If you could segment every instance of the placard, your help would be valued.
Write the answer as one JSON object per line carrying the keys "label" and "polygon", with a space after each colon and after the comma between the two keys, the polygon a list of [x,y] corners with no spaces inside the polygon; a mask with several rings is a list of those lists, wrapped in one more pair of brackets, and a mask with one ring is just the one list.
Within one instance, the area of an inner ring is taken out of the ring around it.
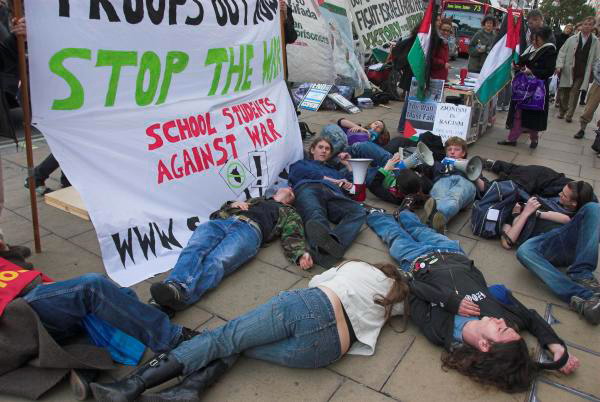
{"label": "placard", "polygon": [[306,110],[313,111],[317,111],[324,100],[327,96],[333,85],[323,84],[313,84],[307,92],[305,96],[300,103],[298,107]]}
{"label": "placard", "polygon": [[443,143],[445,143],[448,138],[455,136],[467,140],[467,137],[470,125],[471,107],[463,105],[457,105],[449,103],[439,103],[437,106],[432,133],[441,137]]}
{"label": "placard", "polygon": [[333,94],[327,94],[328,98],[332,99],[335,103],[345,111],[349,113],[353,114],[361,112],[361,109],[359,108],[343,96],[341,94],[335,93]]}

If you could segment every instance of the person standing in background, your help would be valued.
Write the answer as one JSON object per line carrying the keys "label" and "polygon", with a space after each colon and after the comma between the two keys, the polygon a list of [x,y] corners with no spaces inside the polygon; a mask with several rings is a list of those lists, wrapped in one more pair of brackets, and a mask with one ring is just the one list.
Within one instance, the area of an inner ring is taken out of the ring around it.
{"label": "person standing in background", "polygon": [[494,43],[496,36],[494,29],[496,24],[496,19],[492,16],[487,15],[482,19],[482,29],[477,32],[472,38],[469,45],[469,49],[468,72],[479,73]]}

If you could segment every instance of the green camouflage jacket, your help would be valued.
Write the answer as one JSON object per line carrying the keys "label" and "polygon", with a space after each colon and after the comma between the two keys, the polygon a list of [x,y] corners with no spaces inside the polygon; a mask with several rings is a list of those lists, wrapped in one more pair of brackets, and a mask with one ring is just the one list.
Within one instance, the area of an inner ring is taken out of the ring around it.
{"label": "green camouflage jacket", "polygon": [[[302,220],[300,216],[293,207],[279,203],[278,220],[273,230],[267,239],[263,239],[263,243],[267,243],[273,241],[276,237],[281,237],[282,248],[286,257],[292,262],[297,264],[299,259],[308,249],[306,245]],[[226,219],[232,216],[238,215],[241,209],[230,206],[235,201],[228,201],[222,205],[221,209],[212,213],[210,219]],[[251,206],[267,200],[263,197],[257,197],[244,201]]]}

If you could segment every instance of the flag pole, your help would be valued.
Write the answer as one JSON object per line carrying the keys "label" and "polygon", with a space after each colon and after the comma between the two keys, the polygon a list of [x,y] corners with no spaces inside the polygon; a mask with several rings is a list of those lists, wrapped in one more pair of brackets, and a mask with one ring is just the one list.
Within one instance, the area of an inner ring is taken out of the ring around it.
{"label": "flag pole", "polygon": [[[27,66],[25,44],[25,38],[21,35],[16,35],[18,50],[19,71],[21,88],[21,93],[23,116],[23,124],[25,136],[29,193],[30,193],[31,211],[33,228],[35,252],[38,253],[42,252],[41,245],[36,193],[35,188],[34,168],[31,133],[31,115]],[[13,0],[13,16],[17,21],[23,17],[23,9],[21,0]]]}
{"label": "flag pole", "polygon": [[[287,54],[286,47],[285,24],[286,20],[283,10],[287,8],[287,2],[283,9],[281,7],[280,8],[280,25],[282,54],[283,71],[284,79],[287,83],[288,76],[287,67]],[[287,14],[287,9],[286,11]]]}

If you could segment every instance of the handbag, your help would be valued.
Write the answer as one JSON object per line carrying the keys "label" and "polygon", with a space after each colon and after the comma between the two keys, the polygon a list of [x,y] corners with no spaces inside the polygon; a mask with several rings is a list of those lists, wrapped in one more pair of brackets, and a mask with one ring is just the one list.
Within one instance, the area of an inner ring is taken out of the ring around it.
{"label": "handbag", "polygon": [[517,108],[524,110],[543,111],[545,108],[545,100],[546,92],[544,80],[539,79],[532,75],[528,75],[520,72],[514,77],[512,85],[512,100],[515,101]]}

